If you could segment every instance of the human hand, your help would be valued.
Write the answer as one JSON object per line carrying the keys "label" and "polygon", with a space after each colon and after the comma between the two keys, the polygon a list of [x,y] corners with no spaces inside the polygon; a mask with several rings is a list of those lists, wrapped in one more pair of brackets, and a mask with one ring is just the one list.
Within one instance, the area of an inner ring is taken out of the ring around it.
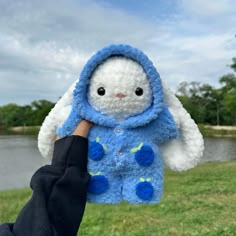
{"label": "human hand", "polygon": [[[72,135],[76,135],[81,136],[86,138],[88,134],[89,130],[93,125],[93,123],[89,121],[85,120],[82,120],[78,125],[74,131]],[[56,140],[60,139],[59,135],[58,137],[57,135]]]}

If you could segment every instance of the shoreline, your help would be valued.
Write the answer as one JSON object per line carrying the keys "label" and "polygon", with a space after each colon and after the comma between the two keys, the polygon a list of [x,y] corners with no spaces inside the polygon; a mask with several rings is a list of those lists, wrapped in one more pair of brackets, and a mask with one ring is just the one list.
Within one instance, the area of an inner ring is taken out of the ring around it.
{"label": "shoreline", "polygon": [[[223,138],[236,138],[236,126],[215,126],[199,124],[198,127],[200,131],[204,137]],[[37,135],[40,129],[40,126],[20,126],[16,127],[11,127],[7,129],[3,130],[0,130],[0,134],[9,135],[19,134],[20,135]]]}
{"label": "shoreline", "polygon": [[7,135],[38,135],[39,129],[40,131],[40,126],[19,126],[15,127],[11,127],[4,129],[0,130],[0,134]]}
{"label": "shoreline", "polygon": [[199,124],[198,127],[200,131],[204,137],[222,138],[236,138],[236,126],[215,126]]}

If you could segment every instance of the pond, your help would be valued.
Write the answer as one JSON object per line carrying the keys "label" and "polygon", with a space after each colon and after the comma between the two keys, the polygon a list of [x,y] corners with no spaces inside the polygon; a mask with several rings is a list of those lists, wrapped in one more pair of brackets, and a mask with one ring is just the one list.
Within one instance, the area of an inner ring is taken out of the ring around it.
{"label": "pond", "polygon": [[[46,160],[42,158],[38,150],[37,145],[37,140],[35,136],[13,135],[0,135],[0,190],[6,189],[19,188],[29,186],[30,179],[33,173],[42,165],[47,164]],[[217,161],[236,160],[236,139],[212,138],[205,138],[205,148],[204,155],[202,159],[202,163],[212,161]]]}

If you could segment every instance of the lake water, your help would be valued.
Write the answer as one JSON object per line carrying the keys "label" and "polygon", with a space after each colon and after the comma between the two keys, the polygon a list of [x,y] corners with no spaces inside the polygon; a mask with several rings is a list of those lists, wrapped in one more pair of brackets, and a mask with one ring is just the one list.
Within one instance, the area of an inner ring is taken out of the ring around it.
{"label": "lake water", "polygon": [[[41,156],[38,150],[37,145],[37,141],[35,136],[11,135],[0,135],[0,190],[5,189],[19,188],[29,186],[30,179],[32,175],[38,168],[47,163]],[[203,159],[202,157],[202,162],[217,161],[236,160],[236,139],[209,138],[205,138],[205,149]]]}

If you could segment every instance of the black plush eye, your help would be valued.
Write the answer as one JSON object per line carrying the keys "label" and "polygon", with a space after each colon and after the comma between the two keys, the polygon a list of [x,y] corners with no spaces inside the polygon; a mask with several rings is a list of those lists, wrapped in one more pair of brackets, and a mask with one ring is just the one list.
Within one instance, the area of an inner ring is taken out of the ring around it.
{"label": "black plush eye", "polygon": [[99,87],[97,91],[98,95],[103,96],[105,95],[105,89],[102,87],[100,87],[100,89]]}
{"label": "black plush eye", "polygon": [[143,89],[139,87],[135,90],[135,94],[138,96],[142,96],[143,94]]}

